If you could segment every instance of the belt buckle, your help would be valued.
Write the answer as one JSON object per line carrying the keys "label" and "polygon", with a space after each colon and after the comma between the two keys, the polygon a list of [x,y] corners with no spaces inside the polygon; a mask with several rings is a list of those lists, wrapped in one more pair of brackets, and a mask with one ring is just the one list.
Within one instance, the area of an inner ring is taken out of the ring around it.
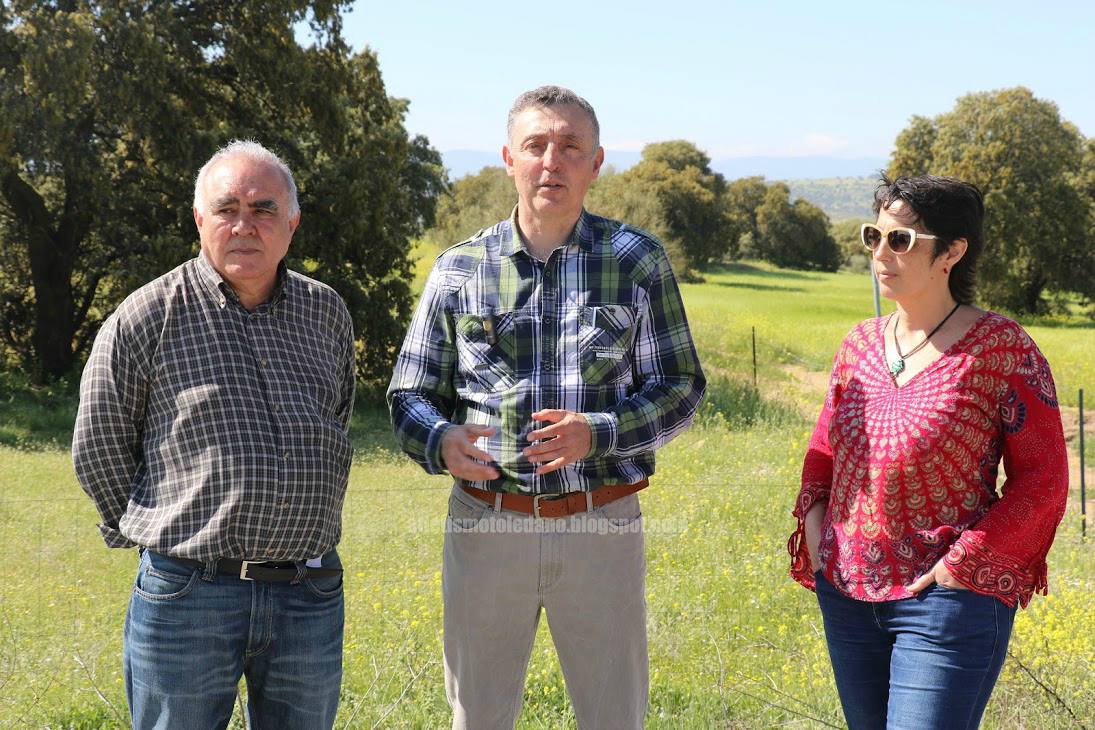
{"label": "belt buckle", "polygon": [[546,498],[556,496],[549,494],[537,494],[533,496],[533,516],[538,519],[542,517],[539,512],[540,507],[539,506],[541,500]]}
{"label": "belt buckle", "polygon": [[563,499],[566,495],[564,494],[549,494],[541,494],[533,495],[533,514],[534,518],[541,518],[540,511],[540,500],[555,501]]}
{"label": "belt buckle", "polygon": [[248,576],[249,567],[252,565],[257,565],[264,561],[245,561],[241,561],[241,567],[239,577],[241,580],[254,581],[254,579]]}

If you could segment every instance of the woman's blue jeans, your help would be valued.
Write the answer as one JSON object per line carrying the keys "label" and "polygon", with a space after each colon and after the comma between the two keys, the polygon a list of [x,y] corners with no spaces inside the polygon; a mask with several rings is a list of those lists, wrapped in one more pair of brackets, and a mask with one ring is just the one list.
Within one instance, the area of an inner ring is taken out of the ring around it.
{"label": "woman's blue jeans", "polygon": [[[141,557],[124,628],[124,677],[134,728],[225,728],[231,718],[239,677],[247,677],[247,712],[250,728],[331,728],[337,709],[342,674],[343,598],[342,577],[306,578],[298,584],[251,581],[194,567],[146,550]],[[323,558],[323,567],[341,567],[334,550]]]}
{"label": "woman's blue jeans", "polygon": [[997,599],[971,591],[948,589],[934,583],[917,597],[894,601],[868,602],[847,598],[817,572],[816,591],[838,692],[849,730],[971,730],[977,728],[1005,658],[1015,612]]}

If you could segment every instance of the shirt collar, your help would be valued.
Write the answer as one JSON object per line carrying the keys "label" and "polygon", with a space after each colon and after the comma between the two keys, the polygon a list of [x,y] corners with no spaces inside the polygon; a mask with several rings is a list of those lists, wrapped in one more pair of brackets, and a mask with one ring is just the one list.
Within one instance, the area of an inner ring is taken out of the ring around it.
{"label": "shirt collar", "polygon": [[[239,302],[238,296],[232,287],[214,267],[205,256],[204,251],[200,251],[196,260],[196,266],[201,283],[207,292],[222,309],[229,302]],[[286,297],[287,269],[284,259],[278,263],[275,285],[270,297],[267,301],[259,305],[260,308],[276,305]]]}
{"label": "shirt collar", "polygon": [[[593,227],[590,214],[583,208],[574,228],[563,245],[566,247],[575,246],[587,252],[592,251],[594,243]],[[520,233],[518,222],[518,206],[515,205],[510,215],[508,230],[504,233],[500,242],[500,256],[511,256],[521,250],[529,255],[526,243]]]}

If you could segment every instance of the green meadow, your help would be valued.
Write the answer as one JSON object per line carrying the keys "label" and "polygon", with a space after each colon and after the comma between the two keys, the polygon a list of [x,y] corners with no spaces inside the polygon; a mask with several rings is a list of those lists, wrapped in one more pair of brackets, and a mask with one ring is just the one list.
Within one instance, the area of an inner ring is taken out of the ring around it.
{"label": "green meadow", "polygon": [[[708,274],[705,282],[683,287],[693,329],[710,379],[709,392],[695,426],[659,453],[657,475],[642,496],[646,534],[651,678],[650,728],[843,727],[813,595],[788,579],[786,546],[801,457],[824,392],[829,361],[842,336],[854,323],[873,314],[870,281],[865,274],[814,274],[740,263]],[[135,551],[107,551],[97,534],[94,511],[75,481],[67,450],[75,399],[70,386],[36,391],[0,379],[0,568],[0,726],[20,728],[110,728],[127,726],[120,656],[122,626],[136,559]],[[346,503],[342,544],[347,616],[343,697],[337,727],[445,727],[449,721],[442,680],[440,559],[447,480],[425,475],[395,450],[383,409],[362,404],[353,423],[357,450]],[[984,728],[1091,728],[1095,709],[1095,534],[1081,541],[1078,479],[1050,558],[1050,593],[1019,613],[1008,659],[985,718]],[[1078,388],[1095,393],[1095,324],[1079,317],[1035,322],[1028,328],[1051,362],[1067,419],[1075,422]],[[528,672],[521,728],[574,727],[562,676],[543,620]],[[1088,416],[1088,487],[1095,472],[1095,431]],[[755,327],[757,388],[753,387],[752,333]],[[1095,395],[1088,395],[1088,412],[1095,410]]]}

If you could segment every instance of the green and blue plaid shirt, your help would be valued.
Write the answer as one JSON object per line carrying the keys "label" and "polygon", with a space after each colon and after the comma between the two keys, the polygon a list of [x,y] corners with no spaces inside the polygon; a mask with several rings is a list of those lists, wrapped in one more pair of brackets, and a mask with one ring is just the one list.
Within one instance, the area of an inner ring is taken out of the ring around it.
{"label": "green and blue plaid shirt", "polygon": [[[706,386],[676,281],[662,245],[647,233],[583,211],[568,242],[551,253],[545,264],[530,255],[516,230],[516,208],[512,217],[441,253],[432,269],[400,353],[387,395],[394,427],[402,449],[431,474],[444,472],[439,449],[444,432],[458,423],[496,426],[495,436],[480,439],[477,445],[493,455],[502,477],[491,482],[460,482],[493,491],[546,494],[591,490],[603,484],[634,483],[654,473],[654,450],[688,427]],[[583,414],[592,428],[592,448],[587,458],[541,476],[521,451],[531,444],[526,434],[546,424],[532,421],[531,414],[542,409],[563,409]]]}

